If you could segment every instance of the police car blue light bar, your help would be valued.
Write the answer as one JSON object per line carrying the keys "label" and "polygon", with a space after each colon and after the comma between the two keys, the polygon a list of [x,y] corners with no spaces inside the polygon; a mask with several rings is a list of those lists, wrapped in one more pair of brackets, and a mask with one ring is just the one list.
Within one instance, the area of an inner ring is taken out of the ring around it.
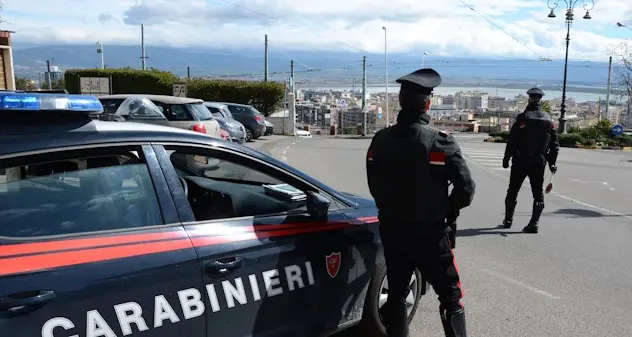
{"label": "police car blue light bar", "polygon": [[85,112],[94,113],[103,111],[103,107],[100,101],[95,96],[83,95],[54,94],[21,93],[15,92],[5,92],[0,94],[0,110],[27,111],[56,111]]}

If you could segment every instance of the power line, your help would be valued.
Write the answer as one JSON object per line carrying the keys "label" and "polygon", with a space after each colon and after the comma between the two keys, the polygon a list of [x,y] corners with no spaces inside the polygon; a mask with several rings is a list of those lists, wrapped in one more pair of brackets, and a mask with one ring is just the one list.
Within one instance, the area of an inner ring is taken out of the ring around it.
{"label": "power line", "polygon": [[474,9],[473,7],[462,0],[459,0],[460,2],[471,10],[479,16],[481,17],[513,39],[519,43],[527,49],[536,55],[541,59],[546,59],[529,47],[524,43],[514,36],[508,32],[503,28],[490,19],[485,16]]}
{"label": "power line", "polygon": [[301,30],[321,37],[331,41],[335,42],[340,45],[343,45],[351,49],[365,53],[367,53],[366,51],[346,43],[332,39],[328,36],[322,34],[300,26],[298,26],[268,15],[259,11],[225,0],[217,0],[225,3],[251,12],[260,15],[269,19]]}

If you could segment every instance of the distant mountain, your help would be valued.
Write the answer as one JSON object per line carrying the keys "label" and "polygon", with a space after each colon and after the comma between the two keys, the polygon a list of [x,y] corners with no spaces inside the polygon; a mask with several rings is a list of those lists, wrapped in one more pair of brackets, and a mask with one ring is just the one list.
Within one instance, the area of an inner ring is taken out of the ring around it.
{"label": "distant mountain", "polygon": [[[504,85],[510,83],[527,86],[535,84],[550,85],[562,84],[564,60],[542,61],[523,59],[473,59],[427,56],[424,66],[434,68],[442,74],[445,84],[460,85]],[[170,71],[184,77],[189,66],[191,76],[234,77],[249,79],[262,79],[264,70],[264,49],[223,50],[199,48],[179,48],[146,46],[147,66]],[[269,49],[269,71],[271,80],[286,80],[289,76],[291,58],[295,59],[296,81],[318,83],[360,81],[362,76],[362,53],[340,52],[276,50]],[[90,68],[100,66],[100,58],[96,51],[96,45],[57,45],[53,46],[18,46],[14,49],[15,75],[37,79],[39,72],[45,71],[47,59],[64,70],[74,68]],[[581,61],[569,61],[568,84],[576,86],[606,86],[608,63]],[[105,66],[115,68],[128,66],[138,69],[141,65],[141,46],[104,45]],[[389,79],[394,79],[420,67],[421,59],[419,55],[389,53]],[[382,83],[384,76],[384,55],[370,53],[367,57],[367,76],[369,84]]]}

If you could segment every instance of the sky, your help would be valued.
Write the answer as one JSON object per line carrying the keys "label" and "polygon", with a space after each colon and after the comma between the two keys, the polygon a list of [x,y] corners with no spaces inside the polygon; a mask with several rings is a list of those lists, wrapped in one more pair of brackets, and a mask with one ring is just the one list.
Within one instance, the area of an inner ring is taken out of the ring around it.
{"label": "sky", "polygon": [[[23,0],[2,0],[4,6],[0,28],[13,31],[14,44],[89,44],[101,41],[106,51],[108,44],[140,44],[140,23],[145,25],[145,41],[147,45],[168,45],[176,47],[206,47],[217,49],[263,48],[264,33],[269,35],[269,48],[312,50],[331,50],[370,53],[384,53],[385,41],[389,53],[426,53],[436,56],[451,56],[517,58],[564,58],[566,2],[560,0],[554,20],[547,17],[550,11],[548,1],[530,0],[326,0],[313,1],[300,0]],[[632,27],[632,0],[600,0],[584,2],[591,8],[591,20],[582,20],[585,13],[583,0],[566,0],[576,2],[569,57],[576,60],[605,60],[608,47],[632,40],[632,28],[617,27],[616,23],[621,22]]]}

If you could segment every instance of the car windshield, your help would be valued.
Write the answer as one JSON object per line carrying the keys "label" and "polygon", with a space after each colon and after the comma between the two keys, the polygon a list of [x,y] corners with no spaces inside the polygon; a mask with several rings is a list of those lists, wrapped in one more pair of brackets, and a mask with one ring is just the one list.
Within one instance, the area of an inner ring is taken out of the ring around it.
{"label": "car windshield", "polygon": [[191,112],[193,112],[198,118],[198,119],[203,121],[208,120],[212,120],[214,119],[213,115],[206,106],[205,106],[201,103],[196,103],[194,104],[187,104],[187,106]]}
{"label": "car windshield", "polygon": [[123,116],[127,119],[157,119],[162,120],[166,118],[158,107],[150,100],[146,98],[142,97],[137,97],[133,96],[135,97],[130,97],[124,100],[117,109],[115,115]]}
{"label": "car windshield", "polygon": [[227,106],[222,106],[220,109],[220,110],[224,116],[232,119],[233,117],[231,112],[228,108]]}

